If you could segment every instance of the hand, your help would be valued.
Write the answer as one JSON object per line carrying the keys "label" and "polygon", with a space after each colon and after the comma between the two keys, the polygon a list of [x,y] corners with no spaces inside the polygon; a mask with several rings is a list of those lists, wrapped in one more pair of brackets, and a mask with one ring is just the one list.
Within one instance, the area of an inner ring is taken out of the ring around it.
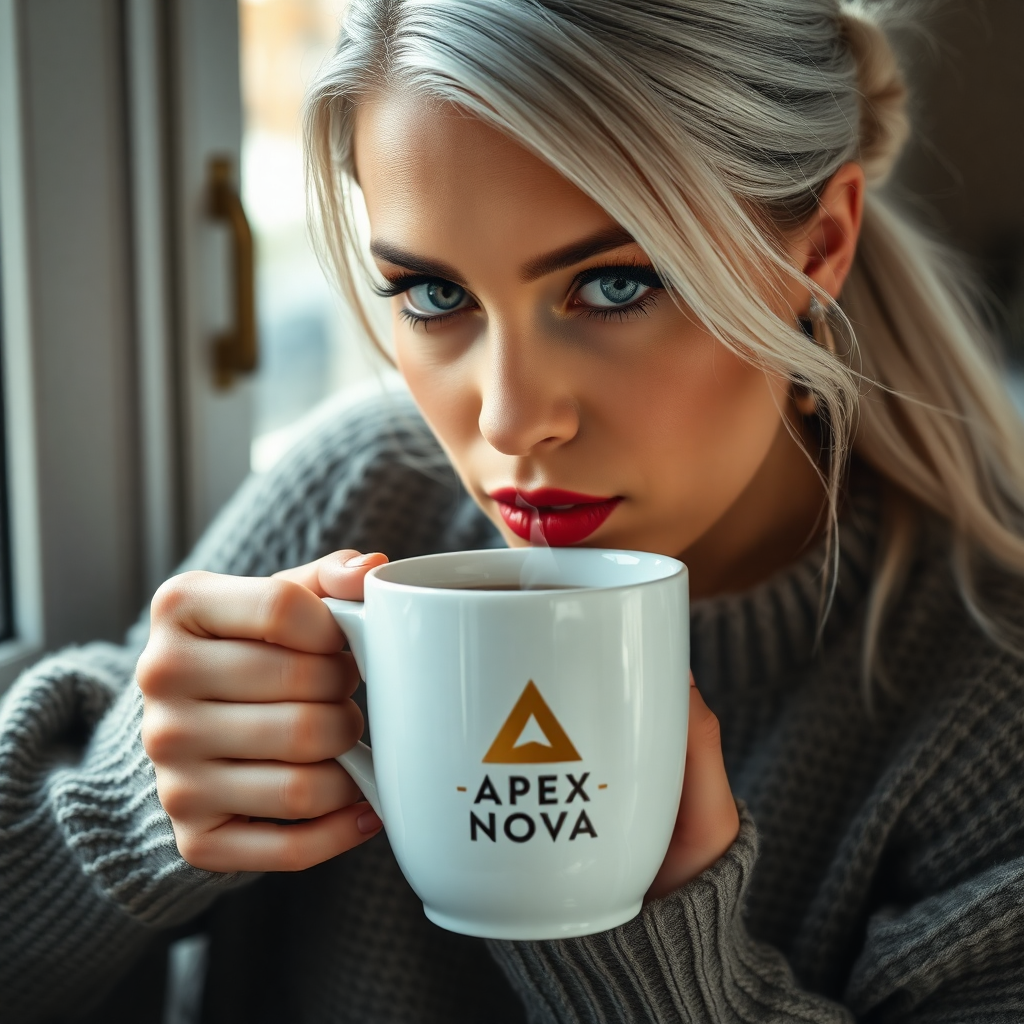
{"label": "hand", "polygon": [[[380,830],[381,823],[335,757],[351,748],[363,732],[363,717],[351,697],[360,679],[351,654],[343,652],[345,638],[320,597],[362,600],[365,572],[387,560],[385,555],[342,551],[269,578],[242,578],[203,572],[187,572],[164,582],[152,601],[152,634],[136,670],[144,701],[142,741],[156,769],[157,793],[172,822],[179,852],[193,866],[219,872],[302,870],[358,845]],[[294,824],[279,824],[264,819],[303,819]]]}
{"label": "hand", "polygon": [[735,841],[739,831],[739,815],[725,771],[719,722],[700,696],[691,673],[689,720],[683,791],[674,832],[664,862],[647,894],[648,900],[662,897],[685,884],[717,861]]}

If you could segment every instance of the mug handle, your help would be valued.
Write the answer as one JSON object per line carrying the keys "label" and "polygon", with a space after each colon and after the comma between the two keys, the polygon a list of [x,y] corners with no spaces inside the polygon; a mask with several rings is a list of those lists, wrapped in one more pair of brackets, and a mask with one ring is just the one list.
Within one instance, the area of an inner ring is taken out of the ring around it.
{"label": "mug handle", "polygon": [[[365,640],[365,606],[363,602],[346,601],[330,598],[322,598],[344,633],[361,677],[366,679]],[[354,747],[336,758],[353,779],[375,812],[383,819],[374,773],[371,747],[358,741]]]}

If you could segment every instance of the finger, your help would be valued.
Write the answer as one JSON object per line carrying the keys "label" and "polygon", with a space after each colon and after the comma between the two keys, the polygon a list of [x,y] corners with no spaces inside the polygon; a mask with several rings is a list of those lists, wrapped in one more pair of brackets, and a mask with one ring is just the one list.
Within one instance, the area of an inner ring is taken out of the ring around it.
{"label": "finger", "polygon": [[173,819],[201,824],[205,819],[212,826],[234,816],[282,819],[312,819],[348,806],[362,798],[358,787],[337,761],[329,760],[310,764],[289,764],[278,762],[250,762],[228,761],[202,762],[185,771],[163,770],[158,774],[157,789],[161,804]]}
{"label": "finger", "polygon": [[329,554],[313,562],[275,574],[275,578],[286,579],[304,586],[318,596],[358,601],[363,599],[363,583],[366,573],[371,569],[388,561],[387,556],[379,552],[361,553],[352,549],[347,549]]}
{"label": "finger", "polygon": [[147,697],[175,699],[184,696],[198,699],[240,702],[300,701],[339,702],[350,696],[359,684],[359,673],[349,653],[312,654],[258,641],[198,638],[182,632],[167,629],[151,640],[136,670],[140,685]]}
{"label": "finger", "polygon": [[160,766],[223,759],[284,761],[295,764],[307,764],[334,758],[352,747],[362,734],[364,725],[361,711],[350,699],[340,703],[294,702],[258,703],[234,703],[211,701],[157,702],[146,708],[143,720],[143,742],[151,759]]}
{"label": "finger", "polygon": [[155,628],[164,623],[201,637],[236,638],[260,640],[297,650],[324,654],[340,652],[345,644],[338,626],[322,601],[306,588],[284,579],[237,577],[198,571],[193,571],[173,577],[161,586],[154,597],[152,608]]}
{"label": "finger", "polygon": [[179,852],[187,862],[198,868],[219,872],[297,871],[306,869],[336,856],[364,842],[381,830],[380,820],[367,803],[358,803],[310,821],[287,825],[233,819],[210,832],[193,832],[174,826]]}

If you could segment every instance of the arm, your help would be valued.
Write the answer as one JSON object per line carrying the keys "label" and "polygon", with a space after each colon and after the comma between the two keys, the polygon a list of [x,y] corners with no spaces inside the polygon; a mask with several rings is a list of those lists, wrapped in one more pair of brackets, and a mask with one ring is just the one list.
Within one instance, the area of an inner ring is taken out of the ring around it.
{"label": "arm", "polygon": [[723,761],[719,723],[701,697],[691,678],[685,779],[678,817],[667,855],[639,917],[617,929],[572,940],[526,943],[491,943],[491,948],[526,1005],[532,1024],[573,1024],[610,1019],[625,1022],[714,1022],[811,1021],[827,1024],[853,1021],[848,1010],[799,988],[782,954],[749,936],[742,918],[743,897],[757,858],[757,834],[750,815],[732,796]]}
{"label": "arm", "polygon": [[579,939],[540,943],[490,943],[493,952],[527,1007],[532,1024],[602,1022],[741,1024],[800,1022],[828,1024],[860,1020],[889,1024],[961,1024],[1016,1020],[1024,1003],[1024,857],[999,864],[945,892],[898,911],[894,907],[874,914],[869,924],[865,944],[850,977],[842,1005],[799,986],[781,952],[750,937],[742,917],[743,893],[756,859],[756,832],[748,813],[743,813],[740,833],[731,850],[719,862],[670,896],[649,903],[635,920],[615,930]]}
{"label": "arm", "polygon": [[649,892],[643,912],[631,922],[610,931],[571,940],[526,943],[492,942],[490,947],[528,1009],[531,1022],[571,1024],[609,1019],[626,1022],[743,1022],[780,1021],[852,1022],[852,1015],[841,1006],[799,988],[782,954],[749,936],[742,918],[744,894],[757,858],[757,836],[751,816],[733,798],[724,767],[719,722],[702,699],[692,679],[684,787],[674,833],[664,863]]}
{"label": "arm", "polygon": [[240,876],[218,876],[190,868],[178,854],[170,824],[157,799],[153,769],[140,743],[141,698],[133,684],[134,652],[108,644],[95,644],[50,657],[22,676],[6,696],[0,711],[0,950],[0,985],[6,1021],[30,1020],[98,992],[128,967],[157,930],[185,921],[206,906],[223,889],[239,883]]}
{"label": "arm", "polygon": [[[178,853],[171,822],[157,798],[155,770],[141,743],[142,696],[134,680],[136,660],[149,635],[148,615],[143,616],[125,648],[103,643],[65,651],[38,664],[18,680],[0,705],[0,999],[4,1021],[36,1020],[94,997],[115,982],[156,932],[195,916],[222,891],[252,876],[216,874],[191,867]],[[241,576],[267,576],[352,542],[404,554],[429,541],[387,509],[386,499],[397,491],[420,495],[424,506],[450,512],[462,506],[451,472],[438,467],[437,447],[404,398],[356,408],[323,424],[269,474],[250,478],[206,534],[185,566]],[[451,546],[478,546],[479,517],[454,515]]]}
{"label": "arm", "polygon": [[[781,951],[750,936],[743,917],[744,898],[757,859],[757,838],[752,818],[742,807],[739,834],[723,856],[664,897],[650,901],[636,919],[610,932],[562,942],[492,943],[491,948],[524,1001],[533,1022],[704,1022],[718,1024],[870,1021],[879,1024],[965,1024],[1018,1019],[1024,1000],[1024,744],[1021,740],[1022,667],[1007,659],[991,673],[981,673],[974,684],[959,681],[950,699],[930,690],[928,713],[877,787],[877,800],[864,811],[863,848],[847,855],[885,883],[886,902],[865,908],[865,936],[843,971],[845,986],[840,1002],[800,986]],[[686,787],[693,781],[688,755]]]}
{"label": "arm", "polygon": [[649,902],[638,917],[618,929],[579,939],[532,943],[493,942],[490,947],[527,1007],[531,1024],[580,1024],[593,1021],[640,1022],[705,1022],[719,1024],[798,1021],[825,1024],[853,1022],[851,1011],[820,996],[800,989],[781,953],[750,938],[742,919],[743,893],[757,857],[756,832],[750,815],[743,809],[739,833],[731,847],[715,864],[669,895]]}

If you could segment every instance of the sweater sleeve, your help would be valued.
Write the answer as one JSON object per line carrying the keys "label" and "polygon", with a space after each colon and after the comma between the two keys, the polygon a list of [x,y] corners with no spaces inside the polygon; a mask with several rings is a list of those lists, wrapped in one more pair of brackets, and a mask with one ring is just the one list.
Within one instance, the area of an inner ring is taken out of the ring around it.
{"label": "sweater sleeve", "polygon": [[589,1024],[593,1022],[703,1022],[721,1024],[756,1022],[853,1022],[848,1008],[800,988],[781,952],[750,937],[742,918],[743,894],[757,858],[757,832],[748,810],[741,804],[741,828],[733,845],[717,863],[686,885],[665,897],[647,904],[639,916],[617,929],[576,939],[544,942],[491,942],[491,949],[527,1007],[531,1024]]}
{"label": "sweater sleeve", "polygon": [[[0,704],[0,1003],[5,1024],[39,1020],[89,1001],[115,982],[157,932],[193,918],[222,892],[255,876],[221,875],[192,868],[178,854],[171,824],[157,797],[154,769],[141,744],[142,696],[134,680],[135,663],[148,635],[148,617],[143,615],[124,647],[100,642],[59,652],[22,674]],[[183,566],[239,575],[266,575],[348,546],[401,556],[439,548],[481,546],[492,541],[493,531],[469,502],[407,398],[397,395],[348,408],[324,420],[269,473],[252,476],[216,520]],[[411,526],[407,521],[410,502],[423,512]]]}
{"label": "sweater sleeve", "polygon": [[94,644],[50,657],[22,676],[5,698],[0,715],[0,975],[5,1021],[34,1020],[102,992],[138,955],[157,930],[183,922],[203,909],[221,891],[239,883],[241,875],[216,875],[190,867],[178,854],[171,825],[157,798],[154,771],[140,741],[141,696],[133,681],[135,659],[131,650],[106,644]]}

